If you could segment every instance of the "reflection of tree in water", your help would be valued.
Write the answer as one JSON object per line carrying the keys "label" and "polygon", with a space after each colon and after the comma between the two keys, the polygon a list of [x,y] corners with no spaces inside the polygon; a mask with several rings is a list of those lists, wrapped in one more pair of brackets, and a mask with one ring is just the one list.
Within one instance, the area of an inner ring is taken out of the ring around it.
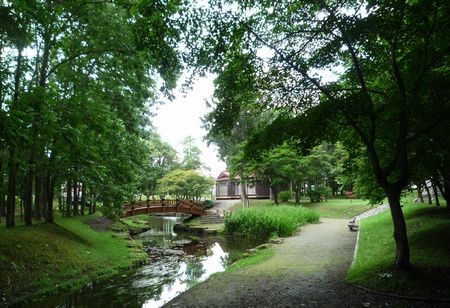
{"label": "reflection of tree in water", "polygon": [[190,260],[186,263],[187,265],[186,272],[185,270],[186,279],[184,282],[190,287],[197,283],[199,278],[203,275],[204,271],[202,262],[200,262],[196,259],[195,258]]}
{"label": "reflection of tree in water", "polygon": [[183,246],[183,251],[188,255],[193,255],[200,256],[207,255],[208,251],[207,249],[207,245],[205,245],[205,243],[200,242],[198,243],[186,245]]}

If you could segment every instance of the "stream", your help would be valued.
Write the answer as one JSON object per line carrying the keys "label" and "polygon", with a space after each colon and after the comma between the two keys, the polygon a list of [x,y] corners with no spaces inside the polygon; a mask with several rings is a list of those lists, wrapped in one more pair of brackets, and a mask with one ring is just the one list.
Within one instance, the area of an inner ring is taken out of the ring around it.
{"label": "stream", "polygon": [[160,307],[196,284],[207,279],[212,274],[224,271],[242,252],[259,244],[252,241],[246,241],[232,237],[214,236],[195,236],[183,233],[177,234],[173,231],[174,225],[181,222],[186,217],[181,216],[152,216],[149,222],[150,230],[138,235],[137,238],[142,241],[144,249],[149,255],[149,262],[141,267],[123,273],[115,278],[89,286],[77,292],[65,293],[50,297],[32,305],[34,307],[98,307],[102,306],[113,307]]}

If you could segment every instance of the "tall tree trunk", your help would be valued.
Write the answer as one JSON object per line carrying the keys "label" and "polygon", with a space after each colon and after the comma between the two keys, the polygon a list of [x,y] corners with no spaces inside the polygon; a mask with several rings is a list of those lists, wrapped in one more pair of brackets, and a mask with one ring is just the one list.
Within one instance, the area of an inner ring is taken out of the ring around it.
{"label": "tall tree trunk", "polygon": [[92,213],[96,213],[97,205],[96,195],[94,191],[93,196],[93,198],[92,205],[93,203],[92,208]]}
{"label": "tall tree trunk", "polygon": [[395,191],[391,191],[387,193],[389,203],[391,215],[393,220],[394,228],[394,237],[396,244],[396,253],[395,264],[400,268],[406,268],[410,267],[410,255],[409,244],[407,234],[407,229],[405,220],[401,206],[400,201],[400,192]]}
{"label": "tall tree trunk", "polygon": [[[25,225],[29,226],[31,225],[32,195],[32,191],[33,177],[35,172],[36,154],[37,144],[39,135],[38,134],[38,127],[41,116],[41,110],[43,103],[44,96],[41,93],[41,97],[34,102],[33,114],[33,118],[31,126],[31,141],[28,162],[28,170],[26,175],[25,188]],[[50,38],[46,28],[45,30],[44,37],[44,46],[42,60],[39,75],[39,88],[43,91],[45,91],[50,52]]]}
{"label": "tall tree trunk", "polygon": [[440,206],[439,197],[439,196],[436,183],[437,180],[434,176],[432,180],[432,185],[433,193],[435,200],[435,204],[438,208]]}
{"label": "tall tree trunk", "polygon": [[450,209],[450,173],[448,173],[444,171],[442,174],[443,181],[442,194],[443,195],[445,200],[446,200],[446,208],[449,209]]}
{"label": "tall tree trunk", "polygon": [[81,215],[85,215],[85,212],[84,212],[86,204],[86,190],[85,182],[81,182],[81,204],[80,211]]}
{"label": "tall tree trunk", "polygon": [[[93,214],[93,197],[92,188],[90,185],[89,189],[89,193],[90,199],[88,203],[88,215]],[[86,188],[86,194],[87,192],[87,186]]]}
{"label": "tall tree trunk", "polygon": [[427,193],[428,203],[429,204],[431,205],[432,203],[432,198],[431,193],[426,181],[424,181],[423,184],[425,189]]}
{"label": "tall tree trunk", "polygon": [[243,208],[248,208],[249,206],[249,201],[247,193],[246,186],[247,185],[245,181],[242,181],[240,186],[241,190],[241,198],[243,206]]}
{"label": "tall tree trunk", "polygon": [[66,183],[66,216],[69,217],[71,216],[72,212],[71,205],[72,207],[72,181],[69,179]]}
{"label": "tall tree trunk", "polygon": [[416,185],[417,187],[418,201],[419,199],[420,203],[424,203],[424,200],[422,192],[422,187],[421,183],[419,183]]}
{"label": "tall tree trunk", "polygon": [[42,179],[39,174],[38,176],[36,173],[35,180],[35,200],[34,205],[35,209],[34,212],[34,216],[36,220],[41,220],[42,216],[42,198],[43,190],[42,183]]}
{"label": "tall tree trunk", "polygon": [[64,206],[62,196],[60,191],[59,190],[57,197],[58,204],[58,208],[59,212],[62,212],[63,206]]}
{"label": "tall tree trunk", "polygon": [[54,189],[55,191],[55,178],[51,176],[50,171],[47,171],[47,173],[45,179],[46,202],[46,203],[44,215],[45,221],[49,223],[53,223],[54,222],[53,211]]}
{"label": "tall tree trunk", "polygon": [[298,204],[300,203],[300,200],[301,196],[300,195],[301,183],[302,182],[299,181],[295,182],[294,186],[295,198],[295,203]]}
{"label": "tall tree trunk", "polygon": [[78,183],[75,179],[73,186],[73,215],[75,216],[79,214],[78,205],[79,200],[78,189]]}
{"label": "tall tree trunk", "polygon": [[277,205],[279,204],[278,199],[278,193],[277,189],[275,185],[271,185],[270,188],[270,189],[272,193],[273,202]]}
{"label": "tall tree trunk", "polygon": [[24,220],[24,213],[23,209],[24,201],[24,190],[22,190],[21,193],[20,201],[19,205],[20,211],[20,219],[22,223]]}
{"label": "tall tree trunk", "polygon": [[17,176],[16,172],[17,168],[15,160],[15,153],[14,148],[10,148],[9,152],[8,173],[8,191],[7,202],[6,223],[6,227],[9,228],[15,226],[15,205],[16,199],[15,201],[16,193],[16,176]]}
{"label": "tall tree trunk", "polygon": [[0,224],[1,222],[1,217],[6,215],[5,202],[5,197],[4,182],[3,157],[4,159],[3,154],[2,157],[0,159]]}

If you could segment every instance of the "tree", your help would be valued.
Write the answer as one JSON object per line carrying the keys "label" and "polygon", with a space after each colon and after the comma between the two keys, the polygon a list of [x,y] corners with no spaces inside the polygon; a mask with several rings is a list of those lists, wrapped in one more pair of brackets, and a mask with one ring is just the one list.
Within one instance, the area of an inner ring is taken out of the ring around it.
{"label": "tree", "polygon": [[204,165],[201,161],[201,151],[197,146],[193,137],[192,136],[188,136],[182,141],[183,149],[183,158],[181,163],[181,167],[186,170],[198,170],[203,169]]}
{"label": "tree", "polygon": [[160,136],[156,133],[150,133],[146,144],[147,146],[148,160],[144,165],[140,175],[141,178],[140,183],[140,192],[145,193],[148,199],[156,193],[157,181],[162,178],[170,171],[178,167],[177,156],[177,152],[167,143],[161,140]]}
{"label": "tree", "polygon": [[202,196],[211,190],[214,181],[210,178],[202,175],[195,170],[191,170],[175,169],[166,174],[163,178],[158,181],[159,185],[158,190],[162,196],[169,195],[181,199],[185,199],[200,200]]}
{"label": "tree", "polygon": [[[94,203],[100,197],[106,209],[119,210],[122,202],[136,191],[139,184],[138,174],[148,157],[145,152],[145,140],[149,127],[147,110],[157,97],[156,80],[159,76],[163,86],[159,91],[169,96],[180,73],[181,67],[176,47],[178,32],[173,22],[181,4],[177,1],[139,1],[129,2],[91,1],[41,1],[27,2],[15,0],[0,3],[0,146],[2,150],[0,170],[2,180],[0,192],[7,186],[7,226],[11,228],[14,224],[16,194],[23,196],[25,225],[31,225],[33,217],[38,220],[42,215],[47,222],[53,222],[53,200],[56,187],[75,187],[82,195],[75,194],[67,204],[67,215],[76,214],[79,206],[83,207],[87,201],[87,193],[91,194]],[[72,197],[71,188],[66,193]],[[27,49],[35,52],[23,52]]]}
{"label": "tree", "polygon": [[[428,112],[431,106],[437,110],[448,110],[448,100],[433,100],[433,96],[444,85],[448,89],[448,64],[450,52],[449,34],[449,20],[445,16],[450,12],[450,3],[441,1],[413,1],[405,2],[379,1],[358,2],[350,1],[298,1],[276,2],[260,1],[242,2],[216,1],[211,9],[202,8],[204,26],[209,27],[200,38],[197,53],[198,65],[207,66],[220,75],[228,62],[241,66],[243,70],[235,69],[237,79],[253,79],[252,85],[247,89],[257,100],[259,105],[252,109],[284,108],[288,113],[274,125],[269,126],[269,130],[283,122],[287,134],[296,131],[311,133],[307,128],[313,117],[323,123],[332,123],[337,128],[341,127],[354,136],[354,140],[363,146],[371,166],[373,176],[388,197],[394,228],[396,247],[395,264],[402,269],[410,266],[410,254],[406,225],[400,203],[400,194],[409,182],[414,163],[420,155],[419,146],[424,139],[433,135],[448,121],[448,117]],[[324,78],[325,71],[338,70],[337,74]],[[245,55],[243,63],[239,64],[235,57],[240,54]],[[239,113],[239,105],[233,105],[238,110],[230,115],[229,123],[233,122],[232,116]],[[434,121],[423,121],[424,116],[434,119]],[[251,67],[252,74],[248,75],[246,67]],[[249,100],[241,100],[243,105]]]}

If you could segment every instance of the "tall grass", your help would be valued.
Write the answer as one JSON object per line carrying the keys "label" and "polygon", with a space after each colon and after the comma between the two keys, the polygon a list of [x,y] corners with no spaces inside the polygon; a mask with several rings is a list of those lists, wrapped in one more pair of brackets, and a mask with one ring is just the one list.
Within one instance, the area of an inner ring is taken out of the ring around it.
{"label": "tall grass", "polygon": [[248,236],[267,239],[271,236],[290,236],[296,231],[298,227],[310,223],[318,222],[320,216],[312,210],[296,206],[281,205],[279,206],[266,206],[255,208],[238,209],[224,219],[225,227],[225,232],[230,234],[237,233]]}

